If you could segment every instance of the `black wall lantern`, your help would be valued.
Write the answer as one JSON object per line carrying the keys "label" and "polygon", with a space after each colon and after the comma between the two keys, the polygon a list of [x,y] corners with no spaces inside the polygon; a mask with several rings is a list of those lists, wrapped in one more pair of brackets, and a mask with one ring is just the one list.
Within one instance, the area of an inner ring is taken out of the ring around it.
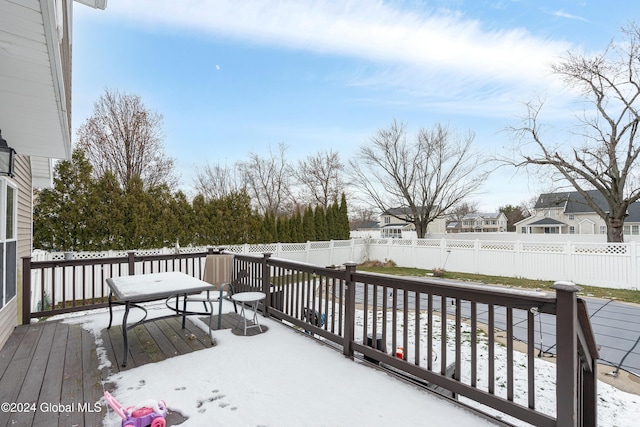
{"label": "black wall lantern", "polygon": [[12,177],[14,176],[14,162],[16,151],[12,148],[7,145],[7,141],[2,137],[0,129],[0,175],[4,175]]}

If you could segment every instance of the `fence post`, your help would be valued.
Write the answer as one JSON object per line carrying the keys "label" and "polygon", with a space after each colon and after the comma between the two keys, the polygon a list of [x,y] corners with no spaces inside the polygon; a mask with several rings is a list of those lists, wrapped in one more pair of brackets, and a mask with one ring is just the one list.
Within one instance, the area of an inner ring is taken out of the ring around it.
{"label": "fence post", "polygon": [[25,325],[30,324],[31,320],[31,257],[23,257],[22,260],[22,324]]}
{"label": "fence post", "polygon": [[267,252],[263,253],[262,266],[262,291],[266,296],[264,304],[263,316],[268,318],[269,314],[269,308],[272,302],[271,300],[270,279],[270,269],[268,261],[272,254]]}
{"label": "fence post", "polygon": [[129,275],[135,275],[135,251],[129,251],[128,254],[128,265]]}
{"label": "fence post", "polygon": [[630,277],[629,283],[638,283],[638,279],[637,256],[637,244],[634,240],[629,243],[629,252],[630,264],[629,262],[630,268]]}
{"label": "fence post", "polygon": [[571,282],[558,281],[551,287],[556,290],[556,334],[557,356],[556,369],[557,373],[556,392],[557,418],[557,426],[577,426],[578,420],[578,399],[582,397],[578,390],[577,381],[578,375],[577,324],[577,298],[576,293],[583,289]]}
{"label": "fence post", "polygon": [[356,262],[346,262],[345,265],[345,314],[344,335],[343,354],[347,357],[353,359],[354,354],[353,347],[355,323],[355,283],[353,280],[352,275],[356,268]]}

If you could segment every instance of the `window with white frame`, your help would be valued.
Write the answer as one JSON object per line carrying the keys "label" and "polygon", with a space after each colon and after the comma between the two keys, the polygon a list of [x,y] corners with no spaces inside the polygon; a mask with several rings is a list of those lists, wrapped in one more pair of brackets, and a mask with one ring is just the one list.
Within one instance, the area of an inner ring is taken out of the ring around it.
{"label": "window with white frame", "polygon": [[575,234],[575,226],[569,226],[569,234]]}
{"label": "window with white frame", "polygon": [[16,219],[17,209],[17,189],[12,183],[5,179],[0,179],[0,308],[4,307],[8,302],[16,296],[17,268],[17,223]]}
{"label": "window with white frame", "polygon": [[606,225],[600,225],[600,234],[607,234],[607,230]]}

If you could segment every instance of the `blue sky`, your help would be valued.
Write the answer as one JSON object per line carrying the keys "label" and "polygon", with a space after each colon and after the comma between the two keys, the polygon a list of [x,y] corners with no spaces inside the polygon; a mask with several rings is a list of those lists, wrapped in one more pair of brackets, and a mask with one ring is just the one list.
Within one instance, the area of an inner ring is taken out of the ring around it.
{"label": "blue sky", "polygon": [[[369,1],[365,0],[317,1],[291,0],[109,0],[106,11],[95,10],[76,4],[74,11],[73,50],[73,125],[76,130],[92,112],[93,104],[107,88],[140,95],[146,106],[164,115],[165,152],[175,158],[183,189],[191,191],[195,167],[218,163],[230,165],[247,158],[249,152],[264,153],[282,143],[288,145],[287,155],[294,161],[321,150],[337,150],[345,164],[377,129],[388,126],[394,119],[408,123],[409,134],[440,121],[463,133],[474,131],[476,148],[488,153],[502,152],[513,144],[504,129],[525,113],[523,103],[541,95],[546,98],[545,121],[556,128],[566,127],[575,107],[575,99],[550,72],[549,65],[569,51],[602,51],[629,21],[640,16],[640,3],[635,1],[537,0]],[[475,198],[483,211],[493,211],[505,204],[517,204],[551,188],[552,184],[506,168],[495,171]]]}

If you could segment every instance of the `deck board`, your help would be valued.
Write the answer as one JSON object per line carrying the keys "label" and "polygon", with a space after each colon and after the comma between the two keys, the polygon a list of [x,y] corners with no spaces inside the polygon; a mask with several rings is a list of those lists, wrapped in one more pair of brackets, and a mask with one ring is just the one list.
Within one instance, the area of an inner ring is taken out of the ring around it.
{"label": "deck board", "polygon": [[[18,402],[33,404],[37,405],[51,351],[56,326],[53,322],[45,325],[35,348],[35,351],[31,359],[16,400]],[[25,411],[15,413],[10,422],[14,425],[32,425],[34,416],[36,411]]]}
{"label": "deck board", "polygon": [[[50,355],[42,381],[42,386],[38,400],[38,406],[44,403],[55,402],[60,399],[63,378],[66,349],[66,345],[69,329],[68,325],[57,322],[53,336],[53,341],[51,346]],[[33,422],[33,426],[45,426],[57,425],[59,417],[57,413],[46,413],[38,410],[34,415]]]}
{"label": "deck board", "polygon": [[[40,337],[44,328],[39,328],[30,326],[26,326],[27,330],[14,354],[10,363],[2,377],[2,385],[0,388],[0,402],[18,403],[18,396],[21,390]],[[15,414],[0,412],[0,426],[15,425],[11,420],[13,419]]]}
{"label": "deck board", "polygon": [[80,403],[85,405],[81,412],[79,407],[78,412],[82,413],[84,417],[84,426],[97,426],[101,425],[104,414],[103,410],[97,411],[94,410],[94,404],[99,401],[103,394],[103,383],[102,372],[98,369],[99,363],[96,350],[95,338],[87,330],[82,330],[81,336],[82,348],[83,399]]}
{"label": "deck board", "polygon": [[[0,412],[0,426],[42,426],[101,425],[108,408],[102,407],[96,412],[93,405],[100,400],[105,389],[111,390],[114,386],[105,382],[110,375],[131,368],[212,347],[209,335],[188,319],[184,330],[178,317],[152,321],[138,326],[129,331],[129,354],[127,367],[121,367],[124,348],[121,325],[115,325],[100,332],[105,356],[112,365],[102,366],[97,354],[95,337],[80,325],[50,321],[24,326],[18,326],[0,351],[0,402],[31,403],[35,405],[36,411],[17,413]],[[222,329],[232,329],[233,334],[243,334],[240,316],[233,312],[222,316]],[[59,412],[41,412],[40,405],[61,404],[74,410]],[[178,424],[185,420],[180,413],[170,413],[167,417],[168,426]],[[256,329],[249,329],[246,335],[253,336],[261,333]],[[217,328],[217,316],[213,316],[213,330]],[[207,323],[210,319],[203,316],[202,321]]]}
{"label": "deck board", "polygon": [[[82,342],[82,328],[78,325],[70,325],[69,327],[65,357],[63,381],[59,402],[64,405],[75,404],[79,402],[83,402],[83,398],[82,365],[82,353],[83,349]],[[82,414],[72,411],[64,412],[59,415],[59,426],[67,425],[70,426],[84,424]]]}

